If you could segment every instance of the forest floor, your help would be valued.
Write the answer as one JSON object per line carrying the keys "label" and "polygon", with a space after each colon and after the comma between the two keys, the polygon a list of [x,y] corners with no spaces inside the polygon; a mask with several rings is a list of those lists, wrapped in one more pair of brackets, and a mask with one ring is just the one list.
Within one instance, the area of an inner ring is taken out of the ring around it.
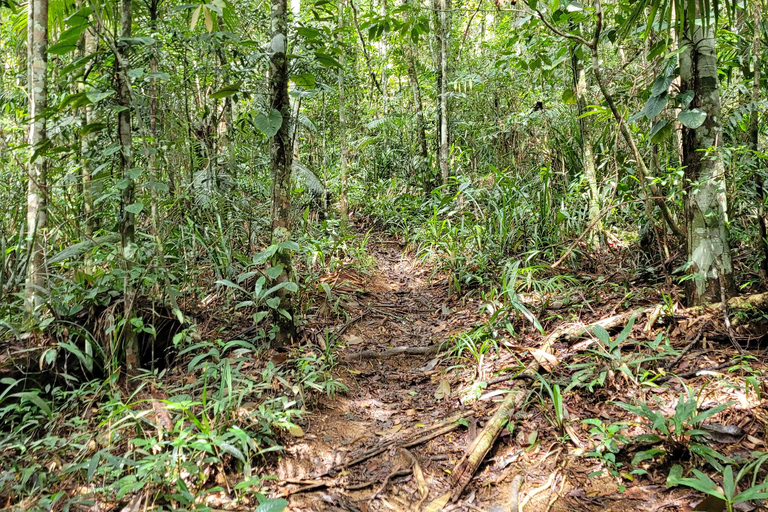
{"label": "forest floor", "polygon": [[[333,304],[322,305],[304,333],[322,346],[326,328],[336,333],[342,347],[334,374],[349,388],[348,392],[321,398],[294,437],[282,440],[286,450],[272,470],[277,476],[270,494],[289,499],[289,510],[377,511],[442,510],[502,512],[593,511],[691,511],[705,496],[685,486],[666,490],[665,481],[672,464],[703,467],[703,461],[686,448],[694,445],[692,437],[665,435],[662,429],[615,405],[615,400],[633,404],[643,401],[666,416],[681,419],[675,405],[692,397],[702,411],[729,400],[732,406],[708,419],[712,434],[694,439],[729,458],[751,450],[765,450],[768,402],[762,398],[762,363],[753,359],[750,371],[733,361],[738,352],[722,337],[721,317],[716,313],[695,320],[678,313],[668,320],[637,321],[618,349],[600,346],[594,336],[586,334],[578,344],[551,335],[568,322],[589,323],[632,308],[661,302],[655,292],[607,286],[609,279],[589,292],[575,285],[567,290],[570,309],[550,312],[545,327],[549,338],[530,328],[517,338],[497,333],[496,338],[472,335],[487,324],[488,314],[478,293],[465,297],[451,296],[445,277],[405,251],[397,241],[381,240],[368,244],[376,268],[367,275],[348,267],[322,277],[340,298],[335,307],[344,309],[348,322],[329,327],[326,314]],[[479,435],[510,390],[525,392],[461,496],[455,496],[457,484],[451,479],[475,437]],[[622,427],[615,435],[661,434],[660,450],[630,466],[632,456],[654,444],[611,443],[611,425]],[[536,378],[509,381],[525,366],[537,368],[547,385]],[[751,372],[759,377],[758,389],[750,389],[745,377]],[[665,377],[664,366],[684,376],[680,379]],[[722,510],[718,501],[701,510]],[[574,378],[582,384],[563,391]],[[757,510],[755,505],[741,504],[741,510]],[[698,368],[720,369],[695,375]],[[752,355],[763,355],[752,341]]]}

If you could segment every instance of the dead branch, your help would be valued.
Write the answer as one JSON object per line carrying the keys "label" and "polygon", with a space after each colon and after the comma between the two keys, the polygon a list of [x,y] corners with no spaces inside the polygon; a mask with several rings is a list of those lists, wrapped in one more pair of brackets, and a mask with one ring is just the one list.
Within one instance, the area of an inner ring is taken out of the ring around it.
{"label": "dead branch", "polygon": [[350,462],[337,469],[345,469],[351,467],[382,453],[394,446],[399,446],[405,448],[409,448],[426,442],[456,429],[461,425],[456,422],[463,417],[472,416],[472,411],[458,413],[429,427],[420,429],[419,436],[411,438],[400,436],[400,439],[393,439],[385,441],[382,445],[369,450]]}
{"label": "dead branch", "polygon": [[[640,317],[640,316],[653,314],[657,306],[636,308],[620,314],[605,318],[593,323],[558,327],[547,337],[546,342],[553,342],[559,339],[564,339],[568,341],[575,341],[598,325],[608,330],[624,326],[632,316]],[[751,309],[768,309],[768,293],[763,293],[740,297],[734,297],[727,301],[727,310],[734,311],[747,311]],[[690,318],[702,316],[710,316],[723,311],[723,302],[683,309],[679,314]],[[731,325],[737,325],[735,319]]]}
{"label": "dead branch", "polygon": [[510,490],[510,501],[509,512],[519,512],[520,509],[519,504],[519,492],[523,482],[523,477],[520,475],[516,475],[513,479]]}
{"label": "dead branch", "polygon": [[451,493],[451,502],[456,502],[489,451],[502,428],[507,422],[512,412],[521,406],[526,394],[522,387],[516,386],[509,393],[496,412],[470,446],[464,456],[455,466],[451,477],[454,487]]}

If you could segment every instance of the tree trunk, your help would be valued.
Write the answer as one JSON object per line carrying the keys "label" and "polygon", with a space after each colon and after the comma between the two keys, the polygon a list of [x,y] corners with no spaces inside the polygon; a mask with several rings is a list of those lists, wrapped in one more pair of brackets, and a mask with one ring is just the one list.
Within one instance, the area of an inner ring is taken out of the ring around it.
{"label": "tree trunk", "polygon": [[[272,245],[290,241],[290,184],[292,160],[291,121],[291,113],[288,89],[288,74],[287,41],[288,29],[287,0],[271,0],[271,19],[270,70],[269,77],[271,100],[271,108],[280,112],[282,116],[282,124],[270,144],[271,173],[272,177]],[[293,301],[293,294],[284,286],[276,292],[280,302],[273,315],[273,322],[278,328],[275,339],[276,346],[283,346],[295,339],[295,329]],[[282,269],[276,280],[277,284],[292,281],[291,252],[287,249],[279,249],[273,258],[272,265]]]}
{"label": "tree trunk", "polygon": [[685,211],[687,227],[687,252],[692,278],[688,281],[687,292],[689,306],[713,301],[720,297],[720,276],[728,294],[733,290],[733,271],[728,240],[725,171],[720,150],[722,146],[722,126],[720,96],[714,26],[711,21],[705,26],[688,18],[683,25],[681,47],[686,46],[680,58],[681,92],[693,91],[695,95],[690,108],[698,108],[707,114],[704,123],[697,129],[683,128],[683,163],[685,167]]}
{"label": "tree trunk", "polygon": [[[97,225],[94,215],[94,199],[98,191],[96,183],[93,180],[91,165],[91,143],[94,135],[89,133],[82,136],[81,145],[83,200],[83,213],[85,225],[85,233],[87,238],[93,238]],[[95,29],[87,28],[84,34],[84,52],[85,56],[93,55],[97,50],[98,39]],[[89,104],[82,109],[82,125],[85,127],[94,122],[93,105]],[[85,82],[81,82],[84,91],[85,89]]]}
{"label": "tree trunk", "polygon": [[[382,112],[385,117],[388,113],[389,100],[387,62],[388,58],[387,37],[386,32],[382,37],[380,44],[380,55],[382,64],[381,73],[382,103]],[[380,0],[380,15],[382,19],[387,17],[387,0]]]}
{"label": "tree trunk", "polygon": [[[342,69],[339,70],[338,87],[339,115],[340,173],[341,191],[339,199],[342,227],[345,230],[348,222],[348,202],[347,198],[348,186],[348,152],[346,106],[345,81],[345,53],[342,49],[340,56],[340,61]],[[339,0],[339,16],[338,23],[339,29],[343,34],[344,20],[344,12],[345,4],[344,0]]]}
{"label": "tree trunk", "polygon": [[[117,103],[123,108],[118,114],[118,138],[120,146],[120,172],[122,187],[120,209],[121,248],[126,272],[124,280],[124,316],[123,335],[125,355],[125,371],[128,377],[137,375],[139,367],[139,353],[138,338],[131,322],[134,313],[133,308],[136,292],[131,278],[132,260],[136,253],[135,234],[135,214],[128,209],[134,204],[135,184],[132,172],[133,160],[130,84],[128,74],[128,44],[118,40],[117,49],[119,54],[115,58],[116,74],[115,78]],[[121,0],[120,15],[120,38],[131,38],[132,13],[132,0]]]}
{"label": "tree trunk", "polygon": [[585,71],[579,60],[574,47],[571,54],[574,90],[576,97],[579,126],[581,138],[583,172],[589,188],[589,225],[594,225],[593,230],[589,237],[589,244],[601,246],[603,235],[602,223],[599,219],[601,207],[600,203],[596,169],[591,136],[587,124],[587,120],[583,117],[586,111],[587,102],[586,98],[587,86]]}
{"label": "tree trunk", "polygon": [[[407,72],[412,91],[416,113],[416,132],[418,148],[418,159],[417,170],[424,184],[424,188],[425,192],[429,192],[430,184],[430,177],[427,173],[428,151],[426,135],[426,125],[424,116],[423,105],[417,71],[416,50],[413,43],[410,38],[404,49],[407,62]],[[409,16],[408,11],[404,15]],[[406,6],[409,2],[406,0]]]}
{"label": "tree trunk", "polygon": [[[750,141],[751,149],[756,153],[759,149],[759,111],[761,70],[760,66],[761,58],[761,4],[758,0],[752,4],[754,27],[752,56],[753,64],[753,69],[752,110],[750,120]],[[760,263],[760,267],[763,279],[768,278],[768,231],[766,226],[764,182],[764,177],[761,171],[763,160],[755,154],[753,157],[756,164],[755,175],[755,183],[758,206],[758,217],[759,237],[758,246],[760,250],[762,259]]]}
{"label": "tree trunk", "polygon": [[437,90],[439,95],[438,108],[438,114],[439,118],[438,123],[439,129],[438,158],[441,175],[441,180],[443,185],[447,184],[450,173],[448,155],[448,122],[447,99],[447,40],[448,36],[446,12],[447,8],[447,0],[433,0],[436,7],[437,21],[438,28],[435,32],[437,40],[437,50],[439,54],[437,78],[438,84]]}
{"label": "tree trunk", "polygon": [[47,82],[46,78],[48,34],[48,0],[29,0],[30,11],[28,31],[32,32],[27,41],[32,43],[28,49],[29,69],[30,121],[29,137],[30,151],[27,203],[27,231],[30,254],[25,290],[26,308],[29,313],[35,314],[42,304],[42,289],[45,283],[45,250],[47,219],[46,207],[47,165],[46,159],[42,155],[42,145],[47,139],[44,112],[47,105]]}

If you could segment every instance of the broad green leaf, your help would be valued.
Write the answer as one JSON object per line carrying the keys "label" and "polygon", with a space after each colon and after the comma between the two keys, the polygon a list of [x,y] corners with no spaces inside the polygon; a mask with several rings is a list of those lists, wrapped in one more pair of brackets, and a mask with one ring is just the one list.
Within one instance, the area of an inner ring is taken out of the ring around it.
{"label": "broad green leaf", "polygon": [[125,207],[125,210],[132,214],[137,215],[142,211],[144,207],[143,203],[134,203]]}
{"label": "broad green leaf", "polygon": [[9,396],[13,397],[17,397],[23,400],[27,400],[31,402],[39,408],[43,412],[49,417],[52,415],[52,411],[47,403],[39,396],[37,392],[30,391],[26,392],[16,393]]}
{"label": "broad green leaf", "polygon": [[268,116],[261,112],[256,115],[254,119],[254,123],[255,127],[264,133],[269,138],[274,137],[281,127],[283,122],[282,114],[277,109],[272,109]]}
{"label": "broad green leaf", "polygon": [[114,89],[109,91],[89,91],[85,93],[86,98],[92,103],[97,103],[115,94]]}
{"label": "broad green leaf", "polygon": [[271,279],[275,279],[279,276],[280,276],[283,271],[283,267],[280,265],[276,265],[265,270],[265,274]]}
{"label": "broad green leaf", "polygon": [[168,73],[162,72],[151,72],[147,74],[147,78],[151,78],[163,80],[170,80],[170,76]]}
{"label": "broad green leaf", "polygon": [[47,53],[55,55],[63,55],[75,50],[77,47],[77,39],[73,40],[69,40],[61,41],[52,45],[47,48]]}
{"label": "broad green leaf", "polygon": [[596,325],[593,329],[593,333],[605,346],[609,346],[611,342],[609,333],[600,325]]}
{"label": "broad green leaf", "polygon": [[318,63],[327,68],[332,68],[343,69],[343,66],[332,56],[322,52],[316,51],[315,54],[315,58]]}
{"label": "broad green leaf", "polygon": [[678,120],[686,127],[690,129],[696,129],[700,127],[704,122],[707,116],[705,112],[698,109],[693,109],[689,110],[682,110],[678,115]]}
{"label": "broad green leaf", "polygon": [[645,115],[647,119],[652,120],[657,117],[667,104],[668,99],[668,95],[665,93],[659,96],[652,96],[646,104],[644,111]]}
{"label": "broad green leaf", "polygon": [[216,281],[216,284],[218,284],[229,287],[237,289],[246,293],[248,293],[245,289],[238,285],[226,279],[221,279]]}
{"label": "broad green leaf", "polygon": [[661,120],[656,122],[655,122],[651,130],[651,139],[652,143],[657,144],[661,142],[667,138],[674,130],[674,125],[666,120]]}
{"label": "broad green leaf", "polygon": [[150,46],[156,43],[155,39],[148,37],[121,37],[118,41],[132,46],[137,45],[141,45]]}
{"label": "broad green leaf", "polygon": [[256,508],[254,512],[282,512],[288,506],[288,502],[283,499],[270,499],[263,502]]}
{"label": "broad green leaf", "polygon": [[243,82],[239,82],[223,87],[217,91],[210,94],[210,97],[214,99],[219,99],[228,97],[238,93]]}
{"label": "broad green leaf", "polygon": [[89,463],[87,474],[87,482],[90,483],[98,467],[98,465],[101,459],[101,451],[97,451],[92,458]]}
{"label": "broad green leaf", "polygon": [[657,97],[667,93],[670,85],[671,85],[675,78],[674,74],[670,72],[666,71],[664,73],[657,77],[652,86],[651,94],[653,97]]}
{"label": "broad green leaf", "polygon": [[688,108],[695,96],[695,92],[690,90],[689,90],[677,96],[677,100],[679,100],[681,108],[684,110]]}
{"label": "broad green leaf", "polygon": [[245,456],[238,448],[231,444],[226,442],[219,443],[219,448],[223,451],[235,457],[240,461],[244,463],[246,462]]}
{"label": "broad green leaf", "polygon": [[201,3],[195,10],[192,15],[190,25],[190,30],[194,30],[194,29],[197,24],[199,20],[199,17],[203,8],[203,6]]}
{"label": "broad green leaf", "polygon": [[309,89],[314,88],[316,84],[316,80],[315,76],[310,73],[306,72],[299,75],[291,75],[291,81],[293,81],[295,85]]}
{"label": "broad green leaf", "polygon": [[209,33],[213,31],[213,20],[211,12],[207,7],[208,6],[203,6],[204,23],[205,23],[206,28]]}

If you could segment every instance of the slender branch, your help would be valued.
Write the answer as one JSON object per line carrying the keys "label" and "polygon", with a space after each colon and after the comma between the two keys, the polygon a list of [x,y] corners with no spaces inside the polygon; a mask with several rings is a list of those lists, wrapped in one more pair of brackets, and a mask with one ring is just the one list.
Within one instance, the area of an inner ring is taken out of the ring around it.
{"label": "slender branch", "polygon": [[367,50],[365,41],[358,22],[358,13],[353,1],[350,0],[350,5],[353,11],[353,19],[357,33],[361,42],[361,45],[368,69],[372,80],[379,93],[383,95],[384,94],[381,86],[378,81],[374,72],[370,56]]}
{"label": "slender branch", "polygon": [[552,32],[564,38],[570,39],[578,42],[592,49],[592,43],[591,43],[579,35],[567,33],[561,31],[548,22],[540,10],[537,9],[536,12],[539,17],[548,29]]}

